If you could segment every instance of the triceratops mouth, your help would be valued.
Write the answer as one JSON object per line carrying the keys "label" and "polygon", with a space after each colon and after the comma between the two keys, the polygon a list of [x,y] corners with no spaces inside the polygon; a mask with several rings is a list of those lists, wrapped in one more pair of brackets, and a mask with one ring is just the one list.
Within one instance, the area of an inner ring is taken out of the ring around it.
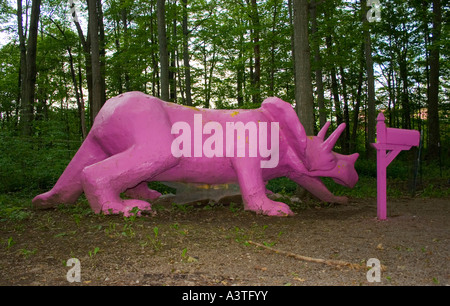
{"label": "triceratops mouth", "polygon": [[337,162],[334,168],[327,170],[322,170],[310,171],[309,175],[316,177],[330,177],[335,182],[346,187],[353,188],[356,184],[358,180],[358,174],[354,168],[354,164],[359,156],[358,152],[350,155],[342,155],[338,153],[334,153],[336,157]]}

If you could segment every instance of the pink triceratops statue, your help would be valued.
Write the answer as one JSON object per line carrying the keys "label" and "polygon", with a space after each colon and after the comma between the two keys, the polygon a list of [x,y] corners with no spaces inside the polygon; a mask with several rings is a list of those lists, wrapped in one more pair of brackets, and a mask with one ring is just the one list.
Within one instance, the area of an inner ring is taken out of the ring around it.
{"label": "pink triceratops statue", "polygon": [[[136,206],[141,211],[151,211],[151,204],[145,200],[153,201],[162,194],[148,188],[147,181],[165,181],[213,184],[239,183],[245,210],[272,216],[285,216],[293,214],[288,205],[268,199],[265,183],[273,178],[287,176],[324,202],[346,203],[347,198],[333,195],[321,181],[319,177],[331,177],[336,183],[352,188],[359,178],[353,166],[359,154],[343,155],[331,151],[345,127],[343,123],[326,139],[324,138],[330,125],[329,121],[316,136],[307,136],[292,106],[278,98],[267,98],[258,109],[218,110],[194,108],[167,102],[140,92],[129,92],[108,100],[98,114],[91,130],[84,142],[52,189],[33,198],[34,207],[43,208],[50,207],[63,203],[74,203],[84,191],[94,213],[116,214],[121,212],[127,217]],[[122,199],[120,195],[123,191],[131,199]]]}

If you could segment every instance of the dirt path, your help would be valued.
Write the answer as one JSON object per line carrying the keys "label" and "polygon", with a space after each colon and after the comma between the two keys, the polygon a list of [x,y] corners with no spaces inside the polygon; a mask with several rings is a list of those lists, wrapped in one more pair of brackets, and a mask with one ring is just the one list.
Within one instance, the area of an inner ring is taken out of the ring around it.
{"label": "dirt path", "polygon": [[[70,258],[79,258],[81,282],[72,284],[93,285],[299,285],[450,285],[449,212],[450,199],[406,199],[390,200],[388,204],[388,221],[376,221],[376,199],[352,201],[347,205],[316,208],[314,205],[296,210],[296,216],[286,218],[266,217],[243,211],[240,205],[231,205],[192,207],[159,207],[157,215],[125,220],[119,216],[98,216],[93,214],[85,203],[75,207],[33,212],[27,220],[0,222],[0,285],[70,285],[66,277],[70,268],[65,265]],[[249,240],[271,248],[293,254],[327,260],[338,260],[360,265],[361,269],[310,262],[250,244]],[[377,258],[385,268],[380,274],[380,282],[368,282],[366,265],[369,258]]]}

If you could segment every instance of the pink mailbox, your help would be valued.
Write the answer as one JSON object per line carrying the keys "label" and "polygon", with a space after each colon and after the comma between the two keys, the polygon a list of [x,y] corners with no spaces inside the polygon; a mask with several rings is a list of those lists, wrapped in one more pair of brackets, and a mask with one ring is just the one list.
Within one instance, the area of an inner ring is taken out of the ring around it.
{"label": "pink mailbox", "polygon": [[377,143],[371,144],[377,151],[377,215],[379,220],[385,220],[387,211],[386,204],[386,168],[399,153],[403,150],[408,150],[413,146],[419,146],[420,134],[417,130],[410,130],[394,128],[387,128],[385,124],[385,118],[382,112],[377,116]]}

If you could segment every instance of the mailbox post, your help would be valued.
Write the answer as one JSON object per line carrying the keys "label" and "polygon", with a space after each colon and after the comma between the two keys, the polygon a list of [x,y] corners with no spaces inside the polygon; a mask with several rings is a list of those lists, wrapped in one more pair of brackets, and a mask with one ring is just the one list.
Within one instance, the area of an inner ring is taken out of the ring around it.
{"label": "mailbox post", "polygon": [[399,153],[403,150],[408,150],[413,146],[419,146],[420,134],[417,130],[412,130],[393,128],[386,128],[384,113],[379,113],[377,120],[377,142],[371,145],[377,150],[377,216],[379,220],[385,220],[387,215],[386,194],[386,168]]}

